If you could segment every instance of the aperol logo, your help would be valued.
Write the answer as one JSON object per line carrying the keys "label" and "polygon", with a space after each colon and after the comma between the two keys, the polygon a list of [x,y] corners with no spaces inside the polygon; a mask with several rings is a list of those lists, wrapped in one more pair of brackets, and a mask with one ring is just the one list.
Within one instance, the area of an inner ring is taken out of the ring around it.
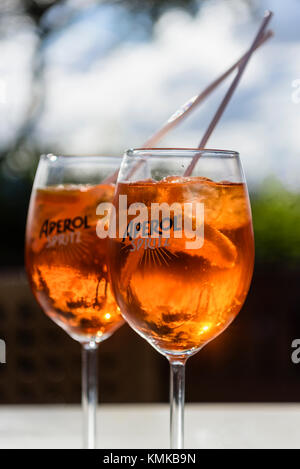
{"label": "aperol logo", "polygon": [[62,234],[66,232],[73,232],[76,230],[83,228],[90,228],[88,221],[88,216],[80,217],[82,216],[77,216],[73,218],[68,218],[56,220],[52,220],[46,219],[43,223],[40,232],[40,239],[43,235],[47,237],[52,234]]}
{"label": "aperol logo", "polygon": [[204,240],[204,204],[200,202],[191,202],[182,204],[174,202],[170,205],[166,203],[151,203],[150,207],[142,203],[134,203],[127,206],[127,195],[120,195],[116,209],[114,205],[108,202],[99,204],[96,210],[96,214],[101,217],[97,224],[96,232],[99,238],[121,238],[123,242],[130,242],[132,251],[142,248],[147,249],[155,249],[159,247],[167,247],[171,238],[175,240],[185,240],[185,249],[199,249],[203,246]]}
{"label": "aperol logo", "polygon": [[40,230],[40,238],[45,237],[47,238],[47,243],[46,248],[51,248],[57,246],[63,246],[74,243],[81,243],[81,230],[90,229],[91,227],[88,222],[88,216],[77,216],[73,218],[60,219],[56,220],[46,219],[43,223]]}

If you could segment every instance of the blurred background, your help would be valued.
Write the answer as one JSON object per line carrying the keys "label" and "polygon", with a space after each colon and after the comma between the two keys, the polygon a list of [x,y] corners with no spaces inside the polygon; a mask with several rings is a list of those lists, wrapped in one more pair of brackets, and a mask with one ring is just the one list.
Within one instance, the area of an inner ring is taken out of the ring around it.
{"label": "blurred background", "polygon": [[[271,25],[277,35],[254,55],[240,85],[209,143],[209,147],[237,150],[241,155],[251,195],[256,243],[256,266],[252,286],[244,307],[230,328],[189,361],[187,368],[187,400],[199,402],[300,401],[300,367],[291,363],[291,341],[300,336],[300,144],[300,0],[178,0],[0,0],[0,202],[1,206],[0,279],[0,337],[7,342],[7,365],[0,365],[0,403],[72,403],[80,401],[80,347],[44,315],[31,294],[24,271],[23,251],[26,216],[32,183],[39,155],[45,152],[119,155],[128,147],[140,146],[181,104],[196,94],[227,68],[247,49],[253,38],[265,9],[270,8],[276,13]],[[99,348],[100,398],[101,402],[155,402],[168,400],[168,362],[125,325]],[[162,146],[196,146],[228,85],[228,80],[212,97],[161,142]]]}

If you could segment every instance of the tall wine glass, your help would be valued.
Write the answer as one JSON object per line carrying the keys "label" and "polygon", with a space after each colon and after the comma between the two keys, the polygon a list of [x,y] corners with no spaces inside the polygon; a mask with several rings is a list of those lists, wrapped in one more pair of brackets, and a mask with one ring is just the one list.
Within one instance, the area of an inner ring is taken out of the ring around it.
{"label": "tall wine glass", "polygon": [[34,295],[46,314],[72,337],[82,345],[82,402],[84,414],[84,447],[92,449],[96,443],[96,411],[98,399],[97,386],[97,352],[98,344],[112,335],[123,323],[120,311],[114,299],[108,279],[107,254],[107,240],[97,238],[96,227],[97,222],[96,209],[99,203],[113,201],[114,185],[101,182],[116,171],[120,164],[120,158],[100,156],[65,156],[43,155],[40,159],[33,186],[29,209],[26,232],[26,268]]}
{"label": "tall wine glass", "polygon": [[[114,202],[118,230],[115,238],[109,239],[109,264],[113,290],[124,317],[132,328],[169,360],[171,371],[170,395],[171,411],[170,427],[171,448],[183,448],[184,440],[183,412],[184,408],[184,380],[185,364],[188,358],[226,329],[241,309],[247,294],[252,276],[254,256],[252,221],[247,189],[238,153],[230,151],[187,149],[139,149],[127,151],[124,156],[118,180]],[[200,156],[191,176],[185,178],[184,173],[196,154]]]}

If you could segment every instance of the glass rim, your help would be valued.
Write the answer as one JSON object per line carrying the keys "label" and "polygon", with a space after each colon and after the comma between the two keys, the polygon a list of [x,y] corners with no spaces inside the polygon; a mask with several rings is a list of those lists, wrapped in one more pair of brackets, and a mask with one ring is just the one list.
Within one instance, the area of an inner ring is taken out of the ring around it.
{"label": "glass rim", "polygon": [[[129,149],[125,152],[125,156],[134,157],[157,156],[160,153],[164,153],[163,157],[171,157],[178,156],[174,153],[179,152],[186,153],[186,155],[177,155],[180,156],[190,156],[190,157],[196,153],[201,153],[205,156],[215,156],[224,157],[239,158],[239,152],[232,150],[210,149],[204,148],[206,149],[192,148],[180,147],[144,148],[137,148]],[[170,154],[167,153],[170,152]],[[149,153],[149,155],[146,154]]]}
{"label": "glass rim", "polygon": [[40,160],[47,160],[53,162],[60,158],[79,158],[85,159],[92,158],[100,158],[115,159],[122,160],[123,156],[119,155],[120,156],[116,155],[94,154],[60,154],[58,155],[51,153],[40,154]]}

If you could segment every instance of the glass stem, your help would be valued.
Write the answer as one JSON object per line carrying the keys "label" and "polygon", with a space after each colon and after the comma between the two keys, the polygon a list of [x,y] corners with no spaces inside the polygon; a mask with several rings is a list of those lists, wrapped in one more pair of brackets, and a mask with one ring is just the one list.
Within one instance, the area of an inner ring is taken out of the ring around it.
{"label": "glass stem", "polygon": [[94,342],[90,342],[82,345],[82,397],[83,419],[83,445],[84,449],[95,449],[96,445],[96,418],[98,399],[98,387],[97,364],[97,353],[98,345]]}
{"label": "glass stem", "polygon": [[184,449],[184,410],[185,388],[185,365],[186,359],[182,360],[171,358],[169,358],[170,366],[170,445],[171,449]]}

